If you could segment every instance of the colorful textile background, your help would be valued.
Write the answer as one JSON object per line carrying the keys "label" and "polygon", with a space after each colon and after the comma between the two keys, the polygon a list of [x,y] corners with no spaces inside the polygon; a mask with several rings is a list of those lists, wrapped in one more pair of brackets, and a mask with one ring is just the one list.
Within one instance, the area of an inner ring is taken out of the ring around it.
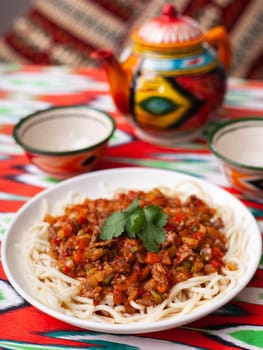
{"label": "colorful textile background", "polygon": [[5,62],[30,63],[50,65],[65,64],[75,66],[83,66],[94,65],[94,61],[90,59],[90,52],[97,48],[112,49],[116,54],[120,54],[129,42],[131,30],[152,18],[161,14],[162,8],[167,2],[173,4],[180,14],[190,16],[199,22],[204,32],[218,25],[223,25],[229,33],[233,49],[233,57],[231,71],[231,76],[254,79],[263,79],[263,43],[261,39],[263,34],[263,11],[262,0],[135,0],[42,0],[33,0],[28,11],[15,19],[11,26],[0,39],[0,61]]}
{"label": "colorful textile background", "polygon": [[[231,187],[222,173],[218,163],[208,149],[206,142],[207,131],[193,143],[181,144],[174,148],[158,147],[141,141],[136,138],[131,127],[124,118],[116,113],[108,92],[104,74],[98,71],[72,69],[61,67],[53,68],[11,65],[0,67],[0,241],[4,238],[5,233],[17,210],[27,201],[42,190],[56,185],[58,181],[42,173],[29,163],[22,150],[14,141],[12,134],[14,124],[21,118],[31,112],[54,105],[76,104],[83,103],[109,111],[116,119],[118,128],[112,138],[106,154],[98,169],[132,166],[145,166],[170,169],[202,178],[224,188],[245,203],[257,219],[261,231],[263,234],[263,204],[245,198]],[[0,349],[106,349],[110,350],[169,349],[209,349],[213,350],[232,349],[263,349],[263,343],[263,260],[255,275],[247,287],[230,303],[210,315],[183,327],[155,333],[140,335],[119,335],[103,334],[79,329],[47,316],[27,303],[11,286],[0,264]],[[231,118],[263,114],[263,84],[255,81],[230,80],[224,108],[215,123]]]}

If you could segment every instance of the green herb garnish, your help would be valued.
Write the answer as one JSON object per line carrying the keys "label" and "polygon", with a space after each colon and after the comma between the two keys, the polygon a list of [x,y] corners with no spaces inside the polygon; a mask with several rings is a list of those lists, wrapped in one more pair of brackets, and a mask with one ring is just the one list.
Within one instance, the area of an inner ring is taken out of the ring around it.
{"label": "green herb garnish", "polygon": [[165,231],[163,228],[167,221],[167,215],[160,206],[150,205],[144,208],[140,207],[138,199],[135,199],[131,205],[126,210],[113,213],[106,219],[101,229],[100,238],[103,240],[107,240],[118,237],[125,233],[131,238],[135,238],[136,236],[142,240],[145,247],[148,251],[155,252],[159,251],[160,245],[165,239]]}

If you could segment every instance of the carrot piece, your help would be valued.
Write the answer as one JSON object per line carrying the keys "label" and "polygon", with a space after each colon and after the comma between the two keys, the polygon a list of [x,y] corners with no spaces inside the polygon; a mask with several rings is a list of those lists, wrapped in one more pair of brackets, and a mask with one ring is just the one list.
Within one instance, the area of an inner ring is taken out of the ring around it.
{"label": "carrot piece", "polygon": [[128,280],[128,284],[132,284],[137,282],[139,278],[140,272],[139,270],[135,270],[135,272],[134,270],[130,276],[129,276]]}
{"label": "carrot piece", "polygon": [[163,293],[167,291],[168,286],[166,284],[162,283],[163,284],[158,284],[157,286],[157,290],[159,293]]}
{"label": "carrot piece", "polygon": [[127,298],[125,293],[124,291],[124,287],[125,289],[127,288],[123,285],[117,285],[114,287],[113,294],[113,300],[115,305],[119,305],[124,303],[124,302]]}
{"label": "carrot piece", "polygon": [[145,259],[145,263],[148,264],[153,264],[158,263],[162,261],[162,257],[157,253],[149,252],[147,252]]}
{"label": "carrot piece", "polygon": [[74,251],[73,252],[73,259],[75,263],[82,263],[83,261],[83,252],[79,251],[80,250],[76,250]]}
{"label": "carrot piece", "polygon": [[87,237],[83,237],[81,238],[80,238],[78,243],[79,249],[83,250],[88,246],[89,242],[89,238]]}

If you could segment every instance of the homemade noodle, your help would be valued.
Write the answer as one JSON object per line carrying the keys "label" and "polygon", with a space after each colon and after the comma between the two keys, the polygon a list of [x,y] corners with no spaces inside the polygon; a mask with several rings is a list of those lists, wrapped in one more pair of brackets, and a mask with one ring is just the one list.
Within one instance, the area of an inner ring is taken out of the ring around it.
{"label": "homemade noodle", "polygon": [[[247,244],[246,235],[244,235],[244,223],[240,222],[238,226],[233,223],[231,208],[227,207],[217,207],[201,188],[195,186],[200,197],[212,207],[216,208],[217,216],[222,218],[224,225],[224,233],[227,239],[227,251],[223,259],[225,264],[221,274],[217,273],[192,277],[185,281],[175,284],[171,289],[167,298],[157,305],[146,307],[133,301],[129,302],[137,312],[131,314],[126,313],[123,305],[113,306],[113,298],[108,294],[102,304],[94,305],[93,299],[79,295],[79,280],[72,278],[58,270],[55,266],[55,261],[49,253],[48,230],[49,223],[43,221],[36,224],[29,230],[26,243],[20,247],[26,263],[29,282],[37,299],[42,303],[53,309],[80,319],[98,322],[106,322],[123,324],[164,320],[172,316],[188,314],[208,303],[213,299],[222,297],[235,287],[239,278],[244,272],[244,266],[242,261],[246,261],[245,253]],[[180,197],[185,192],[184,185],[177,187],[175,194]],[[171,194],[171,190],[162,188],[162,191]],[[236,269],[227,268],[234,264]],[[77,202],[76,196],[72,202]]]}

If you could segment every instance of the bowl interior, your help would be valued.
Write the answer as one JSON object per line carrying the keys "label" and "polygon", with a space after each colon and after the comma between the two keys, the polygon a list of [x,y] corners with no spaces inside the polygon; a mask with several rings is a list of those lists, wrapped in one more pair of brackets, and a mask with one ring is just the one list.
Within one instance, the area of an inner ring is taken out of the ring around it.
{"label": "bowl interior", "polygon": [[18,123],[14,131],[14,135],[18,143],[28,150],[45,153],[52,152],[58,153],[74,151],[89,148],[104,142],[110,137],[114,129],[114,123],[111,117],[105,113],[88,107],[75,107],[53,108],[44,111],[38,112],[25,118]]}
{"label": "bowl interior", "polygon": [[209,142],[212,150],[218,157],[225,161],[244,167],[250,167],[263,168],[263,159],[261,150],[263,150],[263,118],[254,118],[256,119],[235,120],[237,121],[226,123],[218,127],[212,135]]}

